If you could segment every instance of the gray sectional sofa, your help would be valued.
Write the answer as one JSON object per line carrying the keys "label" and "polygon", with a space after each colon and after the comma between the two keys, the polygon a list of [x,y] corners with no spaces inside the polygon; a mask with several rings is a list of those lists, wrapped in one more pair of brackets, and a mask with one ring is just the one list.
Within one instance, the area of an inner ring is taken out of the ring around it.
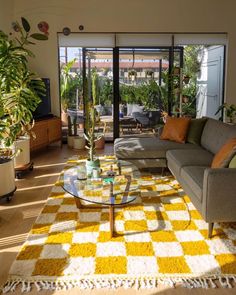
{"label": "gray sectional sofa", "polygon": [[201,137],[201,144],[199,145],[188,143],[182,144],[166,140],[162,140],[158,137],[154,138],[119,138],[115,140],[114,151],[117,158],[129,161],[141,168],[146,167],[168,167],[172,173],[179,182],[184,190],[189,196],[194,206],[198,209],[205,221],[209,223],[208,234],[211,238],[214,222],[236,222],[236,168],[210,168],[214,156],[228,139],[232,138],[236,138],[236,125],[230,125],[213,119],[207,118]]}

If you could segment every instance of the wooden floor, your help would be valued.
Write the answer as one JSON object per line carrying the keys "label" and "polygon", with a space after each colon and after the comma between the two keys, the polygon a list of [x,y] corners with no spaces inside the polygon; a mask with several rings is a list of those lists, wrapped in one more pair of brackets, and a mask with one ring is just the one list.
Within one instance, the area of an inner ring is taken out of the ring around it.
{"label": "wooden floor", "polygon": [[[25,241],[33,223],[40,212],[59,174],[69,157],[79,152],[68,149],[65,144],[62,149],[57,147],[51,147],[36,154],[32,157],[34,164],[34,170],[23,177],[24,179],[17,180],[17,190],[11,202],[7,204],[5,200],[0,200],[0,286],[4,283],[7,278],[8,271],[18,252],[21,246]],[[218,294],[225,295],[236,294],[236,289],[210,289],[206,290],[202,289],[187,289],[180,287],[174,289],[160,286],[156,289],[137,291],[133,289],[123,290],[125,289],[111,290],[104,289],[98,290],[93,290],[81,291],[75,288],[68,291],[41,291],[41,295],[48,294],[85,294],[97,295],[104,294],[123,294],[127,295],[138,294],[150,294],[170,295],[174,294],[209,295]],[[105,146],[105,150],[100,153],[113,154],[113,147],[111,144]],[[34,288],[29,295],[38,293]],[[20,290],[18,289],[14,294],[20,294]]]}

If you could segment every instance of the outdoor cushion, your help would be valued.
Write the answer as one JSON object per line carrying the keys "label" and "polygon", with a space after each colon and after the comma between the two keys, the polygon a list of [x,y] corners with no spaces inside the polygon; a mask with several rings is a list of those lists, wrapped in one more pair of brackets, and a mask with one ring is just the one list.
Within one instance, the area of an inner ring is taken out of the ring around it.
{"label": "outdoor cushion", "polygon": [[119,138],[115,140],[114,147],[115,154],[118,158],[123,159],[130,159],[161,158],[166,158],[166,151],[172,149],[200,149],[199,146],[187,143],[186,144],[182,144],[171,141],[165,140],[161,140],[156,137],[148,137],[146,138]]}
{"label": "outdoor cushion", "polygon": [[202,200],[203,184],[204,172],[206,168],[207,167],[201,166],[186,166],[182,168],[180,174],[181,176],[191,189],[198,198],[201,203]]}
{"label": "outdoor cushion", "polygon": [[236,125],[232,125],[224,123],[221,122],[210,118],[208,118],[206,123],[204,127],[201,139],[201,145],[206,149],[211,152],[211,153],[216,154],[220,149],[228,140],[232,138],[236,138]]}
{"label": "outdoor cushion", "polygon": [[212,162],[214,155],[207,151],[201,148],[197,149],[193,149],[185,150],[178,149],[180,150],[171,150],[167,151],[167,159],[168,165],[173,165],[172,161],[176,167],[175,172],[179,173],[180,175],[180,169],[184,166],[210,166]]}
{"label": "outdoor cushion", "polygon": [[190,120],[189,118],[183,118],[167,117],[167,120],[160,138],[164,140],[168,140],[175,141],[179,143],[185,143],[186,138],[188,129],[189,128]]}
{"label": "outdoor cushion", "polygon": [[187,136],[187,142],[200,145],[201,141],[202,132],[205,124],[207,120],[206,118],[200,118],[198,119],[193,119],[191,120]]}
{"label": "outdoor cushion", "polygon": [[236,153],[236,138],[232,138],[224,144],[217,154],[215,156],[213,159],[213,161],[211,167],[214,168],[221,168],[228,167],[229,164],[232,159]]}

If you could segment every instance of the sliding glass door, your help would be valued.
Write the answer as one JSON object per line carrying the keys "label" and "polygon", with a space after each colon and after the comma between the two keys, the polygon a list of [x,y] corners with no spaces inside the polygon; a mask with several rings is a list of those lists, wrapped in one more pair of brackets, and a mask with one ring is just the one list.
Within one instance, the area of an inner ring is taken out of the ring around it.
{"label": "sliding glass door", "polygon": [[147,48],[119,48],[119,94],[120,98],[119,107],[119,126],[120,136],[154,136],[159,126],[163,123],[162,118],[163,115],[173,113],[180,116],[180,101],[181,77],[181,70],[183,62],[183,52],[182,48],[163,47],[155,48]]}
{"label": "sliding glass door", "polygon": [[[97,48],[84,48],[83,51],[84,67],[83,72],[83,76],[86,81],[87,85],[84,85],[84,99],[92,100],[91,101],[95,107],[97,115],[96,128],[96,134],[100,133],[104,135],[106,141],[114,141],[113,130],[113,126],[114,122],[113,117],[114,112],[113,93],[113,49],[105,48],[101,49]],[[89,112],[90,109],[84,108],[85,112],[85,117],[88,116],[85,111]],[[87,93],[85,96],[85,90]]]}

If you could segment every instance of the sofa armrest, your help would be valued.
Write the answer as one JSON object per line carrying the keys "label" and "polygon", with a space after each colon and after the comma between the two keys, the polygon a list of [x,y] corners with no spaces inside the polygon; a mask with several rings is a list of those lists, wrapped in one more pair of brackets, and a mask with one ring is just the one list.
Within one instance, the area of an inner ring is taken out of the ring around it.
{"label": "sofa armrest", "polygon": [[228,221],[236,221],[236,168],[217,168],[213,169],[211,168],[207,168],[204,173],[203,186],[203,191],[202,212],[203,216],[207,222]]}

